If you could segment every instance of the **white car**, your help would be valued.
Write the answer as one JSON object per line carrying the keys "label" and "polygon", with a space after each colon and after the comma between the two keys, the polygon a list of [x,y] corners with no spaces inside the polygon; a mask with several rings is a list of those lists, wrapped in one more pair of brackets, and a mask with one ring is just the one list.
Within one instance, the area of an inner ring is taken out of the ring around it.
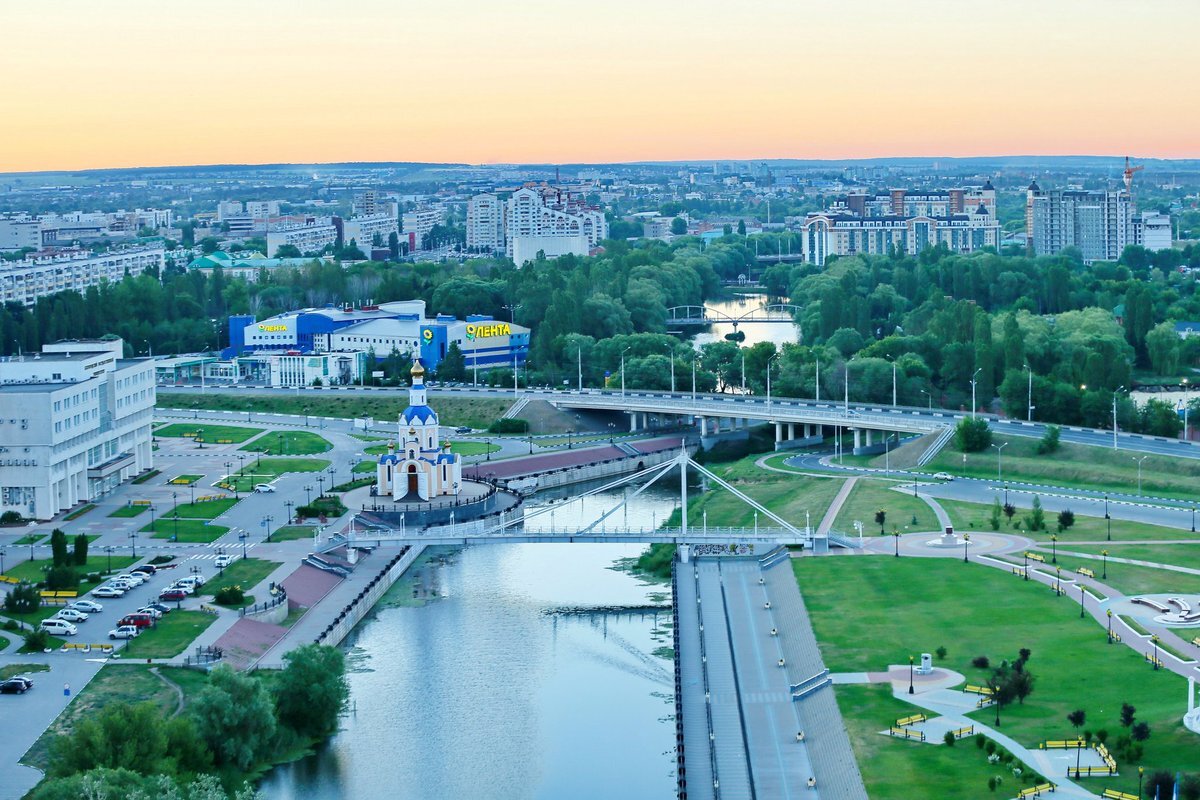
{"label": "white car", "polygon": [[227,554],[217,555],[214,563],[218,569],[222,569],[232,564],[234,560],[234,556]]}
{"label": "white car", "polygon": [[77,629],[75,625],[65,620],[52,618],[43,620],[39,625],[39,629],[51,634],[56,635],[71,636],[77,634]]}
{"label": "white car", "polygon": [[137,637],[140,631],[135,625],[122,625],[115,629],[110,631],[108,635],[110,639],[132,639]]}
{"label": "white car", "polygon": [[138,608],[135,613],[147,614],[156,620],[161,618],[163,616],[162,612],[155,608],[148,606],[146,607]]}
{"label": "white car", "polygon": [[68,607],[61,610],[56,613],[52,618],[60,619],[74,623],[82,622],[88,620],[88,614],[76,609]]}
{"label": "white car", "polygon": [[133,586],[139,586],[147,580],[144,576],[135,574],[123,574],[117,576],[113,581],[119,581],[131,584]]}
{"label": "white car", "polygon": [[72,608],[87,613],[98,613],[102,611],[104,605],[88,600],[78,600],[70,604],[67,608]]}
{"label": "white car", "polygon": [[256,484],[253,490],[257,493],[271,493],[275,492],[275,488],[269,484]]}
{"label": "white car", "polygon": [[168,587],[164,591],[178,590],[183,592],[188,595],[191,595],[195,593],[195,585],[190,583],[185,583],[175,582]]}
{"label": "white car", "polygon": [[954,476],[948,473],[944,472],[935,473],[933,477],[938,480],[950,481],[954,480]]}
{"label": "white car", "polygon": [[124,596],[126,590],[110,585],[105,585],[97,588],[92,591],[93,597],[110,598],[119,598]]}

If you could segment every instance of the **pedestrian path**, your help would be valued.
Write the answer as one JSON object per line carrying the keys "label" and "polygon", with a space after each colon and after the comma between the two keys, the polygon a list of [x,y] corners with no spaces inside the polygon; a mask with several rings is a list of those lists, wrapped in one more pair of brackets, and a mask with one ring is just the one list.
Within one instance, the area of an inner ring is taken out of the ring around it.
{"label": "pedestrian path", "polygon": [[[944,531],[952,527],[952,523],[948,514],[938,501],[930,495],[922,493],[914,489],[914,494],[926,503],[934,513],[939,523],[941,530]],[[893,491],[906,491],[899,487],[895,487]]]}
{"label": "pedestrian path", "polygon": [[820,536],[827,535],[832,527],[845,502],[858,481],[858,477],[849,477],[844,483],[831,503],[817,528],[816,534]]}

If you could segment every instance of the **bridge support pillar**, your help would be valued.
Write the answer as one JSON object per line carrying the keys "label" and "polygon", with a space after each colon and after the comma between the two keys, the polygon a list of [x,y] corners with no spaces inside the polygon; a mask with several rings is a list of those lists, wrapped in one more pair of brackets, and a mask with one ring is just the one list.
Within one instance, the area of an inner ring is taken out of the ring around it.
{"label": "bridge support pillar", "polygon": [[788,441],[792,441],[796,439],[795,430],[795,423],[788,423],[788,432],[787,437]]}
{"label": "bridge support pillar", "polygon": [[873,434],[874,432],[870,429],[865,429],[865,444],[867,447],[871,447],[873,443]]}
{"label": "bridge support pillar", "polygon": [[686,544],[681,544],[677,546],[678,557],[681,563],[685,564],[689,563],[690,557],[690,546]]}
{"label": "bridge support pillar", "polygon": [[775,441],[778,443],[785,441],[783,434],[783,423],[777,422],[775,424]]}
{"label": "bridge support pillar", "polygon": [[701,435],[706,436],[709,434],[708,419],[702,416],[700,419]]}
{"label": "bridge support pillar", "polygon": [[638,416],[636,412],[630,412],[630,432],[636,432],[638,429]]}
{"label": "bridge support pillar", "polygon": [[856,450],[862,446],[862,429],[853,429],[853,437],[854,449]]}

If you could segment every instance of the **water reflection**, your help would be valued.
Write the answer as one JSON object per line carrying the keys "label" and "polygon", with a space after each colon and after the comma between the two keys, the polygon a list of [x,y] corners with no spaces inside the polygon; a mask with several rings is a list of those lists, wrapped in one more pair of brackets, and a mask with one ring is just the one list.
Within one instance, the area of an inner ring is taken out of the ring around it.
{"label": "water reflection", "polygon": [[[791,320],[791,315],[782,311],[765,312],[758,310],[764,305],[786,302],[760,294],[735,295],[731,300],[706,302],[705,307],[711,312],[719,312],[711,316],[725,315],[734,319],[749,315],[753,312],[755,316],[767,316],[774,319]],[[799,327],[794,324],[774,323],[751,323],[740,323],[736,329],[745,334],[745,339],[738,344],[747,347],[762,341],[772,341],[778,347],[784,344],[797,342],[800,338]],[[693,342],[697,349],[705,344],[717,341],[723,341],[726,334],[733,333],[735,329],[731,323],[719,323],[704,329],[695,335]]]}

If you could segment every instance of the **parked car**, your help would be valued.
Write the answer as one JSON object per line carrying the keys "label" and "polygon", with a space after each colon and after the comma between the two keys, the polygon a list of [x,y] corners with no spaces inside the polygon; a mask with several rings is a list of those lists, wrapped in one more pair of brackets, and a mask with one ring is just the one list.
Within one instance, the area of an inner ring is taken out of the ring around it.
{"label": "parked car", "polygon": [[190,595],[195,593],[196,588],[195,584],[189,582],[185,583],[177,582],[172,583],[168,588],[170,590],[176,590],[183,591],[185,594]]}
{"label": "parked car", "polygon": [[256,484],[253,490],[257,493],[271,493],[275,492],[275,488],[269,484]]}
{"label": "parked car", "polygon": [[132,639],[139,635],[140,631],[136,626],[128,625],[122,625],[109,632],[109,638],[113,640],[118,639]]}
{"label": "parked car", "polygon": [[122,574],[113,579],[116,582],[123,582],[131,584],[133,586],[139,586],[146,581],[146,577],[141,575],[136,575],[126,573],[128,574]]}
{"label": "parked car", "polygon": [[152,619],[157,620],[163,616],[163,612],[152,606],[145,606],[136,610],[136,614],[144,614],[149,615]]}
{"label": "parked car", "polygon": [[184,600],[188,597],[188,592],[179,588],[170,588],[160,593],[159,598],[160,601],[169,602],[176,602]]}
{"label": "parked car", "polygon": [[155,565],[150,564],[144,564],[130,571],[135,573],[140,572],[151,576],[157,573],[158,569]]}
{"label": "parked car", "polygon": [[234,557],[228,554],[222,554],[217,556],[214,563],[218,569],[222,569],[233,563]]}
{"label": "parked car", "polygon": [[118,623],[119,626],[133,625],[140,628],[150,627],[155,623],[155,618],[149,614],[145,613],[134,613],[124,616]]}
{"label": "parked car", "polygon": [[197,573],[178,579],[175,583],[185,583],[194,584],[198,586],[202,585],[207,582],[207,578],[201,574]]}
{"label": "parked car", "polygon": [[67,607],[57,612],[53,617],[59,619],[74,623],[82,622],[88,620],[88,614],[73,608]]}
{"label": "parked car", "polygon": [[165,615],[171,611],[171,607],[161,603],[150,603],[144,608],[153,609]]}
{"label": "parked car", "polygon": [[110,585],[104,585],[92,590],[93,597],[108,598],[119,598],[124,596],[126,590]]}
{"label": "parked car", "polygon": [[114,579],[106,585],[126,593],[136,588],[132,582],[118,579]]}
{"label": "parked car", "polygon": [[54,635],[71,636],[77,634],[77,629],[75,625],[65,620],[51,618],[43,620],[39,625],[39,629]]}
{"label": "parked car", "polygon": [[954,475],[944,472],[939,472],[935,473],[933,477],[938,480],[950,481],[954,480]]}
{"label": "parked car", "polygon": [[33,680],[22,676],[15,676],[0,683],[0,694],[23,694],[33,686]]}
{"label": "parked car", "polygon": [[103,605],[99,603],[85,599],[72,602],[67,608],[73,608],[89,614],[94,613],[100,613],[103,609]]}

